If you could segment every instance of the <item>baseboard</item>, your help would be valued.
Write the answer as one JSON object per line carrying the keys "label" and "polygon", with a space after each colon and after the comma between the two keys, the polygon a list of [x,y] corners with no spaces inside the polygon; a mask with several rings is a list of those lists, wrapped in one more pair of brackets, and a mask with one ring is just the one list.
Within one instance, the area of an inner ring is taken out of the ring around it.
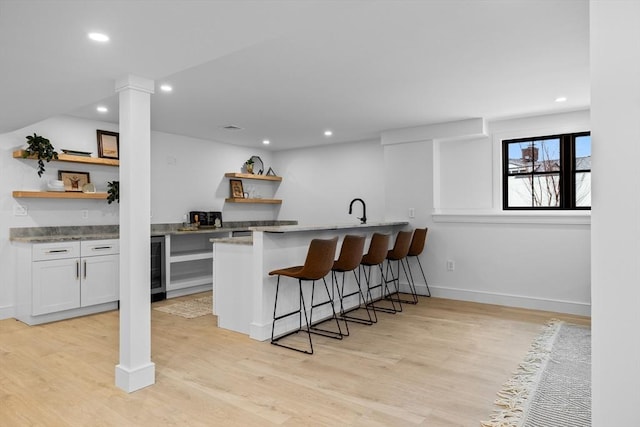
{"label": "baseboard", "polygon": [[[577,315],[586,316],[591,316],[591,305],[587,303],[539,298],[491,292],[485,292],[463,289],[457,289],[433,286],[429,286],[432,296],[442,298],[498,305],[539,310]],[[417,292],[422,295],[426,295],[426,287],[418,285]]]}

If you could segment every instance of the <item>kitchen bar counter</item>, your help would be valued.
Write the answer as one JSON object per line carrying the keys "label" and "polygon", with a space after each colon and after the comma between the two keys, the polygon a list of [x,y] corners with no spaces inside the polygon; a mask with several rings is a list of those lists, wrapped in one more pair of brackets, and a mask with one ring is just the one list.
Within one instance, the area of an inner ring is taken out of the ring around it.
{"label": "kitchen bar counter", "polygon": [[[277,277],[267,275],[275,269],[304,264],[310,241],[315,238],[339,238],[336,253],[336,258],[339,253],[342,241],[345,235],[350,234],[365,236],[367,240],[365,248],[368,248],[371,236],[375,232],[394,234],[408,225],[408,222],[397,221],[365,224],[346,224],[283,226],[259,226],[250,228],[253,233],[253,239],[240,238],[210,239],[213,243],[213,260],[214,312],[218,317],[218,326],[224,328],[247,334],[254,339],[262,341],[270,339]],[[280,310],[284,312],[296,308],[299,300],[297,283],[293,279],[283,278],[278,301]],[[297,322],[278,322],[276,336],[297,328]],[[314,320],[326,317],[331,313],[328,305],[314,311]],[[305,292],[309,292],[310,287],[304,286]],[[332,283],[327,277],[327,284]]]}

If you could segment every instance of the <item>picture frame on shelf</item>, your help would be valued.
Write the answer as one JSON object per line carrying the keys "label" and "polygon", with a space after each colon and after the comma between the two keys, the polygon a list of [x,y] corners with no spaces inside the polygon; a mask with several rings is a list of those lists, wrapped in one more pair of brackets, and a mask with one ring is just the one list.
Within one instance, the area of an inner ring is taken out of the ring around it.
{"label": "picture frame on shelf", "polygon": [[101,158],[115,159],[119,159],[119,133],[115,132],[105,131],[101,130],[97,130],[98,156]]}
{"label": "picture frame on shelf", "polygon": [[87,172],[70,171],[66,171],[60,170],[58,173],[58,179],[63,181],[65,192],[82,192],[85,185],[90,183],[90,174]]}
{"label": "picture frame on shelf", "polygon": [[244,198],[244,192],[243,187],[242,180],[230,179],[230,189],[231,197],[234,198]]}

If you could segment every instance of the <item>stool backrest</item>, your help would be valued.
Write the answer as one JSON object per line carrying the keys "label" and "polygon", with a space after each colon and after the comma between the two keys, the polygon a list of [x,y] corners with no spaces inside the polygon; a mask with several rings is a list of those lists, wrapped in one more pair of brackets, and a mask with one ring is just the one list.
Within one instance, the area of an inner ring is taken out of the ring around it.
{"label": "stool backrest", "polygon": [[337,244],[338,236],[331,239],[313,239],[310,244],[305,262],[303,268],[297,275],[297,277],[309,280],[317,280],[322,278],[330,272],[333,265]]}
{"label": "stool backrest", "polygon": [[396,237],[393,249],[389,251],[388,250],[387,259],[394,260],[399,260],[405,258],[408,254],[412,239],[412,231],[399,231]]}
{"label": "stool backrest", "polygon": [[363,256],[361,263],[367,265],[374,265],[381,264],[385,259],[387,255],[389,246],[389,241],[390,237],[388,234],[374,233],[371,240],[368,252],[367,254]]}
{"label": "stool backrest", "polygon": [[425,245],[428,229],[429,228],[420,228],[414,230],[413,238],[409,249],[408,256],[416,256],[420,255],[423,251]]}
{"label": "stool backrest", "polygon": [[333,265],[333,270],[340,271],[351,271],[358,267],[362,259],[365,241],[365,237],[352,235],[346,235],[343,240],[340,255]]}

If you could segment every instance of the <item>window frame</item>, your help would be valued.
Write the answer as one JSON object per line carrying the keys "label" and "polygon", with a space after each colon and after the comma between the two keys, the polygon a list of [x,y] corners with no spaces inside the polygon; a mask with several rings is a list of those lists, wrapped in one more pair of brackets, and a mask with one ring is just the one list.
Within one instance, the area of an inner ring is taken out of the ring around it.
{"label": "window frame", "polygon": [[[530,137],[502,139],[502,202],[504,211],[560,211],[591,210],[591,206],[576,206],[575,194],[576,174],[587,172],[591,173],[591,169],[576,169],[575,141],[578,137],[591,136],[590,130],[577,132]],[[509,174],[509,145],[515,143],[544,141],[559,138],[560,170],[558,171],[560,200],[559,206],[509,206],[509,177],[517,176],[530,177],[549,175],[557,172],[535,172],[532,167],[531,172],[525,173]]]}

